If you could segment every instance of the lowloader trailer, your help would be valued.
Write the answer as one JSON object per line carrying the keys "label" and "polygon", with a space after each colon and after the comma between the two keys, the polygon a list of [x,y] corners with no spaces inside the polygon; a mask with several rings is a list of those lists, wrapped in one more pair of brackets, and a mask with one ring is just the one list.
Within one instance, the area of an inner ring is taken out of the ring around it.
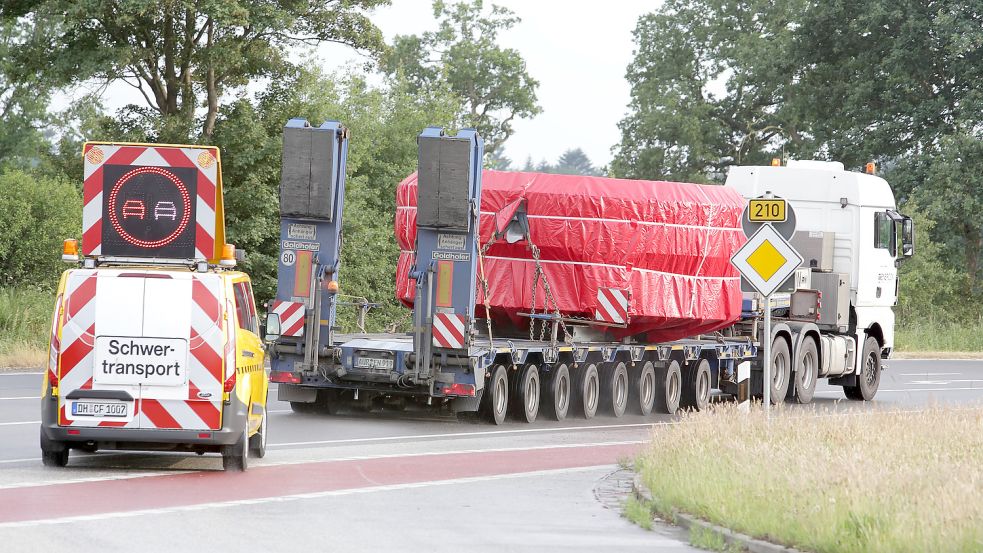
{"label": "lowloader trailer", "polygon": [[[340,334],[334,326],[338,297],[347,129],[335,121],[313,128],[305,120],[293,119],[285,126],[281,192],[281,247],[276,298],[270,306],[266,329],[267,339],[275,342],[271,350],[271,381],[278,383],[278,397],[300,413],[319,408],[332,414],[343,405],[370,405],[374,400],[398,404],[411,401],[443,407],[462,415],[478,412],[497,425],[509,416],[532,423],[541,414],[554,421],[573,416],[592,418],[600,411],[619,418],[625,413],[676,412],[679,408],[706,409],[713,389],[740,396],[749,393],[738,382],[739,369],[751,368],[750,393],[762,393],[760,350],[763,303],[751,293],[745,296],[742,316],[734,326],[712,335],[659,343],[604,339],[601,323],[564,316],[557,308],[523,313],[539,330],[538,336],[495,327],[489,319],[476,317],[476,290],[497,276],[484,273],[478,233],[481,202],[483,139],[470,128],[452,136],[439,128],[426,128],[419,136],[418,230],[411,277],[416,285],[411,331],[403,334]],[[852,399],[870,399],[875,394],[882,356],[890,354],[894,318],[865,321],[873,327],[858,327],[855,303],[843,302],[852,289],[824,265],[805,269],[817,284],[835,283],[842,309],[830,325],[820,291],[805,285],[773,298],[773,400],[811,401],[817,377],[837,378]],[[533,245],[522,204],[497,215],[493,239]],[[883,216],[911,232],[910,220],[896,214],[891,195],[889,207],[850,210],[851,216],[868,215],[888,232]],[[765,181],[753,174],[743,174],[740,189],[755,189]],[[911,254],[911,239],[904,239],[904,255]],[[830,205],[842,209],[839,195]],[[818,207],[814,219],[825,220]]]}

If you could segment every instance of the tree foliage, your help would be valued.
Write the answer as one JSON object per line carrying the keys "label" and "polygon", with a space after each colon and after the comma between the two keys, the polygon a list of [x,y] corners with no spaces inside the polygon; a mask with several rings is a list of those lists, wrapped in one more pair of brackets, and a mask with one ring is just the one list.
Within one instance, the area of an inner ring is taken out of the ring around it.
{"label": "tree foliage", "polygon": [[[199,126],[206,139],[212,135],[222,95],[257,78],[273,75],[291,65],[287,57],[292,48],[332,41],[371,51],[382,49],[381,34],[364,13],[387,0],[311,0],[284,2],[241,2],[237,0],[166,0],[154,2],[102,0],[46,0],[35,2],[4,0],[0,6],[0,18],[41,29],[11,51],[13,62],[43,75],[46,81],[58,87],[95,79],[107,82],[122,80],[139,91],[159,121],[162,140],[187,140]],[[198,108],[204,108],[204,121],[196,122]]]}
{"label": "tree foliage", "polygon": [[496,152],[514,132],[512,123],[515,119],[532,117],[541,112],[535,93],[539,83],[528,74],[525,61],[518,51],[500,46],[498,42],[499,34],[513,27],[520,19],[507,9],[493,4],[486,14],[482,0],[449,4],[436,0],[432,3],[434,16],[438,21],[438,29],[418,35],[402,35],[396,37],[392,46],[382,58],[381,69],[389,75],[403,74],[411,85],[410,92],[415,95],[424,94],[435,88],[449,87],[465,104],[458,114],[461,126],[476,128],[486,142],[486,152]]}
{"label": "tree foliage", "polygon": [[35,73],[28,72],[13,59],[11,53],[30,39],[29,33],[13,22],[0,21],[0,122],[0,163],[26,165],[36,158],[46,145],[42,129],[43,123],[47,121],[47,110],[51,88]]}

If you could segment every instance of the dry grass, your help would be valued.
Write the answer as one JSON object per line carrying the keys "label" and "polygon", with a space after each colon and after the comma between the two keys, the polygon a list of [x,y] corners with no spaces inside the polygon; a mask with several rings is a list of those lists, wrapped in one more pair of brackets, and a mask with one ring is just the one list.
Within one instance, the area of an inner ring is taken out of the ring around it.
{"label": "dry grass", "polygon": [[760,412],[742,416],[732,405],[722,405],[707,413],[685,415],[682,424],[659,427],[653,433],[653,444],[637,459],[636,466],[658,502],[756,537],[817,552],[956,552],[983,551],[983,408],[940,408],[911,412],[874,411],[849,415],[778,410],[768,422]]}
{"label": "dry grass", "polygon": [[55,297],[55,293],[22,287],[20,288],[0,288],[0,369],[13,367],[22,368],[40,368],[45,364],[46,360],[52,313]]}

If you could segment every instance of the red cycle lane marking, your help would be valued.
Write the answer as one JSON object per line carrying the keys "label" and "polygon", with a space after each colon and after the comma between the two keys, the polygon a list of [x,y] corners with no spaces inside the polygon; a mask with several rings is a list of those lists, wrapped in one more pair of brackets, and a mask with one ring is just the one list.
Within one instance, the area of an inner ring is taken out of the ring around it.
{"label": "red cycle lane marking", "polygon": [[105,481],[71,483],[0,490],[0,523],[32,521],[183,506],[390,485],[431,482],[454,479],[613,464],[620,458],[636,453],[641,447],[636,444],[610,445],[432,455],[413,455],[376,459],[316,462],[255,468],[246,473],[202,472]]}

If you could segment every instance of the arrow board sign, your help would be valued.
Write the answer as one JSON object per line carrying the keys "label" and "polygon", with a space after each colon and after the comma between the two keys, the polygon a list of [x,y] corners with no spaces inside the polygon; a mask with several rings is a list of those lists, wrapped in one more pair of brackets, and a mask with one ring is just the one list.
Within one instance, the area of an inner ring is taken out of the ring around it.
{"label": "arrow board sign", "polygon": [[792,247],[787,240],[770,225],[762,225],[749,239],[746,244],[733,255],[731,261],[745,279],[762,295],[769,296],[776,291],[787,278],[792,275],[804,260]]}

